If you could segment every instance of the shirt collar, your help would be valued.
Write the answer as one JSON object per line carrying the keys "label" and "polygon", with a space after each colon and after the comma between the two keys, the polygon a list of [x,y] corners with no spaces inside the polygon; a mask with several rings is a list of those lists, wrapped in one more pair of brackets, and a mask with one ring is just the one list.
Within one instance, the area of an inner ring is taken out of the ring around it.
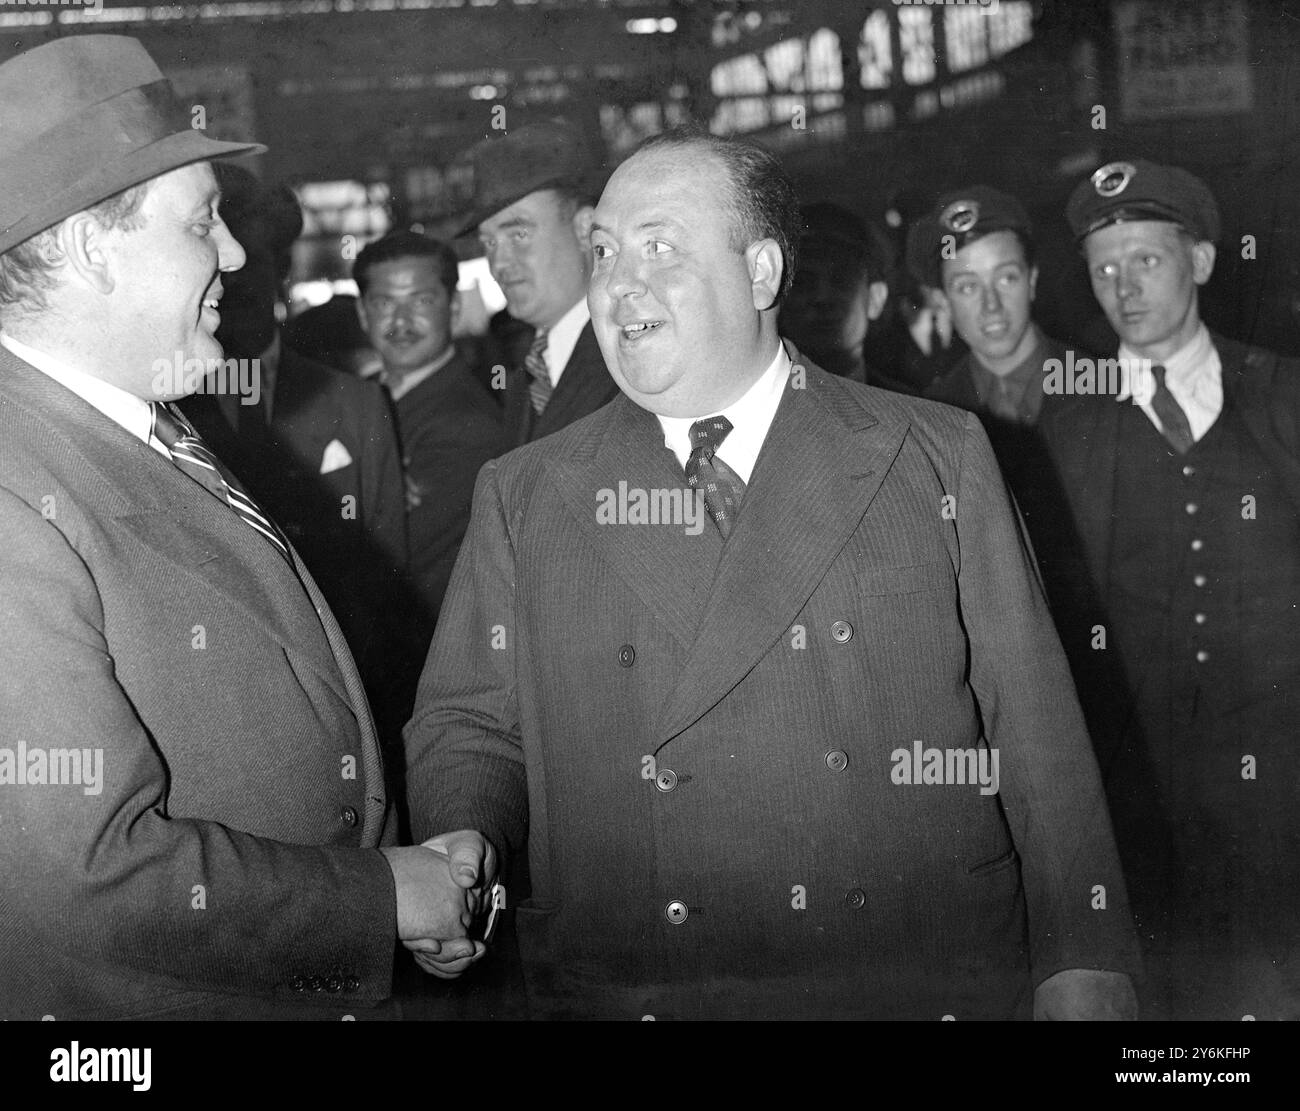
{"label": "shirt collar", "polygon": [[0,343],[12,353],[75,394],[137,438],[170,459],[170,454],[162,443],[151,436],[153,413],[149,402],[101,379],[72,367],[53,356],[18,340],[4,332],[0,332]]}
{"label": "shirt collar", "polygon": [[544,356],[552,386],[557,384],[571,357],[580,335],[590,320],[589,306],[584,295],[547,332],[547,344]]}
{"label": "shirt collar", "polygon": [[[393,401],[399,400],[426,380],[449,364],[456,353],[454,343],[430,363],[424,367],[404,375],[388,386]],[[385,381],[382,370],[378,375],[370,376]]]}
{"label": "shirt collar", "polygon": [[1023,411],[1029,408],[1036,416],[1036,407],[1031,395],[1031,390],[1037,387],[1040,394],[1046,354],[1046,340],[1037,324],[1031,324],[1035,339],[1033,349],[1024,360],[1005,375],[997,376],[980,362],[973,350],[970,354],[970,365],[977,394],[982,404],[988,405],[1001,382]]}
{"label": "shirt collar", "polygon": [[733,426],[716,453],[745,483],[749,483],[756,462],[781,400],[791,369],[791,360],[783,344],[779,344],[775,357],[764,372],[739,399],[720,412],[688,417],[657,416],[664,433],[666,446],[673,451],[684,470],[691,453],[690,426],[698,420],[717,415],[725,416]]}
{"label": "shirt collar", "polygon": [[[1217,396],[1221,408],[1221,363],[1206,325],[1202,322],[1194,336],[1180,349],[1161,363],[1165,368],[1165,384],[1170,391],[1179,401],[1195,399],[1212,405]],[[1125,344],[1121,343],[1118,353],[1122,365],[1131,368],[1121,381],[1125,381],[1117,400],[1131,399],[1138,405],[1148,404],[1155,390],[1151,369],[1156,363],[1139,356]]]}

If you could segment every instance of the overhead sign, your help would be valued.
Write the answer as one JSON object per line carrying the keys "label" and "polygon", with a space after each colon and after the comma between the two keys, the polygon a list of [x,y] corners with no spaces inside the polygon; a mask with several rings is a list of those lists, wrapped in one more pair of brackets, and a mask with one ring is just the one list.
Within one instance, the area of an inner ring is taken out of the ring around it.
{"label": "overhead sign", "polygon": [[1120,61],[1121,106],[1125,119],[1146,119],[1231,114],[1249,111],[1253,105],[1247,12],[1244,0],[1220,0],[1205,4],[1169,4],[1162,0],[1120,0],[1112,8]]}

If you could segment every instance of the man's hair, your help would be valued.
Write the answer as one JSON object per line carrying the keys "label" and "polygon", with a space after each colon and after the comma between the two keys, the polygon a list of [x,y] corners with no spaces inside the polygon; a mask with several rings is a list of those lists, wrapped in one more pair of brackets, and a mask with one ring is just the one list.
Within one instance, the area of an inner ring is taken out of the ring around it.
{"label": "man's hair", "polygon": [[455,292],[459,279],[458,259],[454,250],[445,243],[412,231],[403,231],[389,234],[367,245],[358,256],[353,265],[353,277],[363,298],[366,294],[370,269],[374,266],[410,258],[430,258],[435,261],[437,273],[449,297]]}
{"label": "man's hair", "polygon": [[[57,273],[64,261],[58,244],[57,233],[62,221],[0,254],[0,309],[11,306],[21,313],[48,308],[47,294],[57,287],[58,281]],[[134,231],[143,225],[140,209],[151,185],[151,180],[131,187],[84,210],[91,215],[105,228]]]}
{"label": "man's hair", "polygon": [[726,205],[732,215],[731,246],[742,253],[754,242],[768,238],[775,241],[781,251],[784,267],[776,302],[784,298],[792,285],[797,259],[797,248],[802,226],[798,200],[793,184],[774,155],[750,142],[733,137],[716,136],[698,124],[687,124],[653,136],[640,144],[634,153],[697,147],[716,157],[723,165],[730,187]]}

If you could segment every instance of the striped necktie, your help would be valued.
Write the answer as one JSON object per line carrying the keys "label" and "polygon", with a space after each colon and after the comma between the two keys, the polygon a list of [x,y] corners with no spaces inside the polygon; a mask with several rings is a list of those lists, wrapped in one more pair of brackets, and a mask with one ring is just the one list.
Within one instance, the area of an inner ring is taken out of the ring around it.
{"label": "striped necktie", "polygon": [[551,395],[553,389],[544,355],[547,347],[547,333],[545,329],[539,329],[525,357],[524,366],[531,378],[529,388],[532,407],[538,415],[543,411]]}
{"label": "striped necktie", "polygon": [[280,530],[263,512],[229,472],[225,470],[215,456],[174,406],[152,402],[153,423],[151,432],[167,449],[175,466],[235,511],[241,519],[271,542],[292,567],[288,541]]}
{"label": "striped necktie", "polygon": [[702,491],[706,510],[725,538],[729,536],[745,490],[745,483],[724,461],[716,457],[716,451],[734,426],[724,415],[695,421],[689,429],[692,451],[685,466],[685,474],[690,488]]}

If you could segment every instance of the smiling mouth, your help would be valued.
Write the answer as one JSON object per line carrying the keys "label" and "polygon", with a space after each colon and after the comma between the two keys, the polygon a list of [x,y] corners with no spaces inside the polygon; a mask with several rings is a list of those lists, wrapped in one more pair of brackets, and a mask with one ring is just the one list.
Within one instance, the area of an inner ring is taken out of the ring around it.
{"label": "smiling mouth", "polygon": [[659,321],[652,321],[621,326],[620,330],[623,338],[628,340],[635,339],[648,333],[656,329],[661,326],[663,322]]}

